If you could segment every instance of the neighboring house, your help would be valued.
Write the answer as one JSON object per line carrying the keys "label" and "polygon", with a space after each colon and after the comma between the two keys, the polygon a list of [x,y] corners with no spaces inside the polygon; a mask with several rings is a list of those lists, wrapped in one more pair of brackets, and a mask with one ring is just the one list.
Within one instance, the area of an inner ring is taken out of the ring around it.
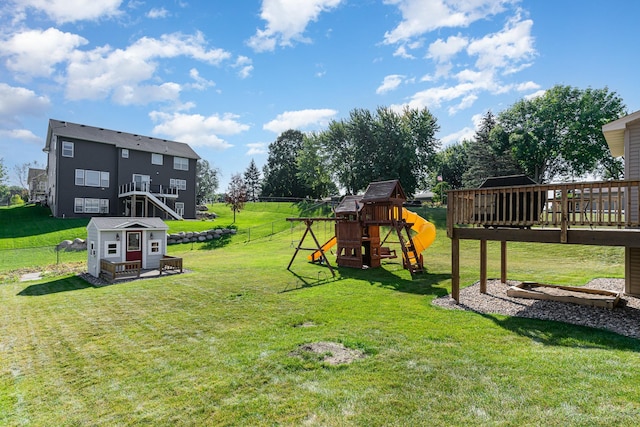
{"label": "neighboring house", "polygon": [[82,217],[105,216],[155,217],[166,219],[196,218],[196,163],[199,157],[187,144],[178,142],[50,119],[44,151],[48,153],[47,172],[47,202],[54,217]]}
{"label": "neighboring house", "polygon": [[45,169],[28,168],[27,182],[29,189],[29,201],[34,202],[40,202],[46,200],[47,185],[47,174]]}

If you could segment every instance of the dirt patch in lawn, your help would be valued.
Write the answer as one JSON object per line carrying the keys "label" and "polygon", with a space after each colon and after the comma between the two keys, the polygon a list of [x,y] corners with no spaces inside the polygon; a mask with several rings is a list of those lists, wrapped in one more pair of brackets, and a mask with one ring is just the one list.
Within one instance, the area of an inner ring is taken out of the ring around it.
{"label": "dirt patch in lawn", "polygon": [[292,352],[291,355],[303,358],[303,359],[314,358],[330,365],[335,365],[348,364],[358,359],[361,359],[367,356],[361,350],[346,348],[343,344],[334,342],[315,342],[301,345],[298,349]]}

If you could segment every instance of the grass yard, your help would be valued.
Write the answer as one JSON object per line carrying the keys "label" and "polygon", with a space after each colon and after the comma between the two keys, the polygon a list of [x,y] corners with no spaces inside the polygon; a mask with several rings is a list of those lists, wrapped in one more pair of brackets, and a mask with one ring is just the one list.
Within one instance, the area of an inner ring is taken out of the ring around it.
{"label": "grass yard", "polygon": [[[299,226],[292,230],[284,219],[296,212],[284,207],[281,218],[255,205],[255,223],[250,209],[239,213],[237,229],[276,222],[283,232],[267,237],[248,240],[236,235],[226,246],[212,250],[196,245],[172,246],[172,254],[182,256],[189,273],[94,288],[73,274],[53,274],[34,282],[3,281],[0,292],[0,425],[90,425],[95,426],[132,425],[356,425],[360,426],[507,425],[637,425],[640,414],[640,341],[607,332],[560,323],[446,310],[430,305],[432,299],[450,292],[450,242],[444,230],[444,211],[421,209],[419,213],[437,224],[439,233],[434,245],[423,253],[428,272],[412,279],[399,262],[387,262],[378,270],[339,269],[335,280],[326,268],[307,263],[301,251],[289,272],[285,269],[304,230]],[[623,277],[624,269],[621,249],[551,245],[509,244],[509,278],[580,285],[595,277]],[[300,345],[325,341],[339,342],[367,356],[347,365],[331,366],[312,355],[297,356]],[[462,242],[462,285],[470,285],[479,278],[478,243]],[[489,277],[499,276],[499,246],[489,244]],[[13,234],[1,226],[0,246]],[[317,235],[322,241],[328,231],[318,222]],[[226,221],[223,216],[202,229]]]}

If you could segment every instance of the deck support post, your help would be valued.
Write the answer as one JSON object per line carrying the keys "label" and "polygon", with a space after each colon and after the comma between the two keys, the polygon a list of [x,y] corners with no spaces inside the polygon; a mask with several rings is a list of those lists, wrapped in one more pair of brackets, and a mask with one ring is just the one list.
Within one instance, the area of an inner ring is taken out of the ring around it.
{"label": "deck support post", "polygon": [[507,242],[505,241],[501,241],[501,274],[500,279],[501,277],[501,283],[505,283],[506,285],[507,279]]}
{"label": "deck support post", "polygon": [[451,242],[452,254],[452,269],[451,280],[452,288],[451,295],[454,300],[459,304],[460,278],[460,268],[459,255],[460,251],[459,244],[459,239],[454,237]]}
{"label": "deck support post", "polygon": [[480,293],[485,294],[487,293],[487,244],[487,240],[480,240]]}

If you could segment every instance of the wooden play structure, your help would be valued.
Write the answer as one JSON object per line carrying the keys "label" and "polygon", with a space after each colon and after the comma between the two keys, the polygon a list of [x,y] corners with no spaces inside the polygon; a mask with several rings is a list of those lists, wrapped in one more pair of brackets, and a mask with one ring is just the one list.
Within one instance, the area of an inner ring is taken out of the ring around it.
{"label": "wooden play structure", "polygon": [[[385,245],[391,235],[397,236],[404,267],[413,273],[423,272],[424,267],[421,252],[429,246],[435,238],[435,226],[412,212],[407,211],[403,206],[406,196],[398,180],[371,182],[363,196],[345,196],[335,210],[335,216],[330,218],[288,218],[287,221],[301,221],[305,223],[306,228],[287,268],[289,269],[300,250],[309,250],[313,253],[307,257],[309,261],[326,264],[334,276],[335,273],[326,255],[332,247],[337,246],[336,264],[341,267],[362,268],[375,268],[381,266],[381,259],[398,257],[396,251]],[[335,221],[335,235],[324,244],[320,244],[311,227],[317,221]],[[315,243],[315,247],[304,247],[303,243],[309,235]],[[385,236],[381,236],[381,226],[388,229]]]}

